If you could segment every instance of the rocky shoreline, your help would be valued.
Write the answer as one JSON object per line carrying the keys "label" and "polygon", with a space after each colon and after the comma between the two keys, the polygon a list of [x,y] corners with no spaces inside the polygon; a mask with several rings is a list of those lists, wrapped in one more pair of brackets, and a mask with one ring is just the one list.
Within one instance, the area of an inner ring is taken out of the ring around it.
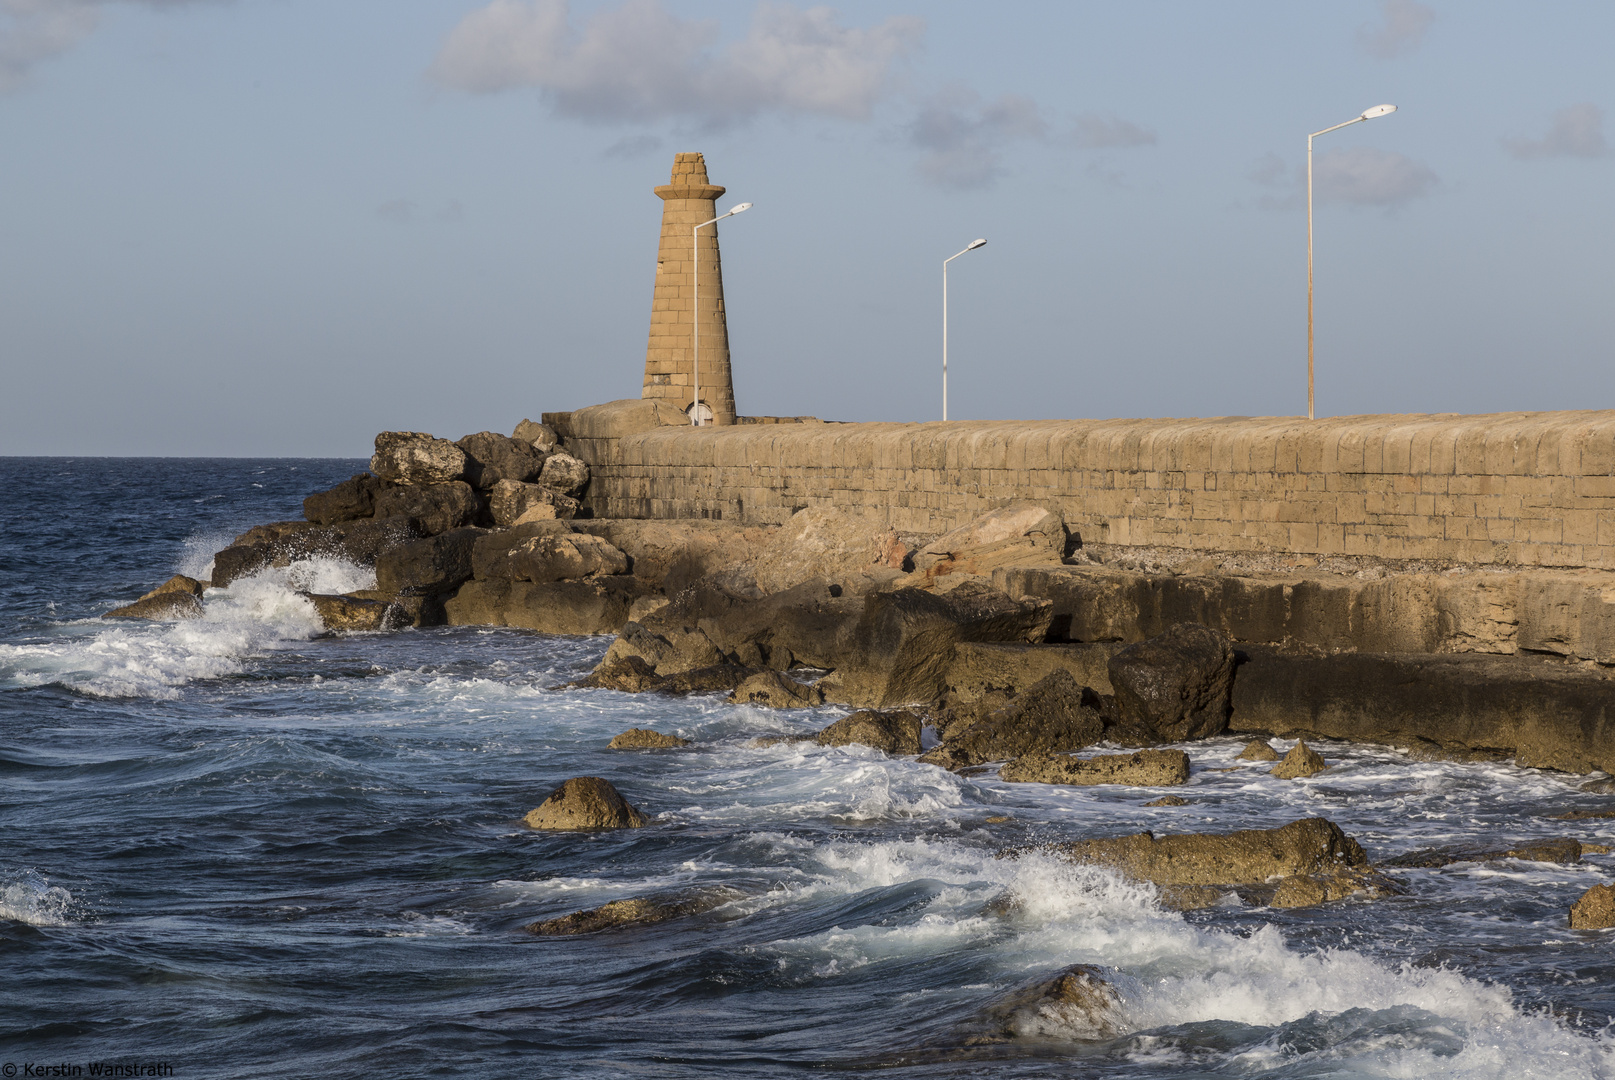
{"label": "rocky shoreline", "polygon": [[[1615,772],[1615,686],[1609,666],[1581,659],[1574,648],[1521,649],[1515,609],[1465,607],[1451,568],[1267,563],[1246,556],[1226,566],[1215,554],[1095,549],[1069,533],[1058,511],[1036,503],[1009,503],[941,536],[902,535],[874,518],[832,507],[806,507],[780,527],[711,520],[602,519],[586,516],[590,467],[551,426],[524,420],[509,437],[486,431],[453,442],[420,433],[381,433],[369,471],[304,500],[304,520],[255,526],[215,555],[210,582],[177,576],[109,617],[180,619],[201,616],[203,594],[269,567],[325,556],[375,569],[376,588],[342,595],[305,594],[330,632],[382,632],[443,624],[509,626],[556,634],[617,635],[601,663],[578,686],[634,693],[728,693],[730,701],[785,709],[837,704],[855,710],[813,737],[827,746],[855,742],[959,772],[993,767],[1008,782],[1169,787],[1188,779],[1194,741],[1239,732],[1255,736],[1246,760],[1277,759],[1267,738],[1302,739],[1271,771],[1276,778],[1308,777],[1328,767],[1303,741],[1309,737],[1390,744],[1422,757],[1499,760],[1571,773]],[[1281,906],[1396,894],[1396,884],[1328,821],[1284,827],[1328,830],[1329,867],[1308,855],[1246,873],[1215,850],[1285,840],[1207,836],[1096,838],[1062,844],[1061,856],[1099,862],[1156,885],[1172,906],[1212,905],[1231,892]],[[645,820],[601,778],[576,778],[577,809],[564,789],[528,816],[533,828],[641,827]],[[1589,892],[1571,918],[1575,926],[1615,925],[1615,905]],[[1222,876],[1164,874],[1148,867],[1201,859],[1223,866]],[[614,747],[672,750],[683,740],[635,730]],[[567,923],[598,930],[616,917],[583,912]],[[705,907],[676,896],[667,902],[679,914]],[[1505,846],[1483,857],[1533,858]]]}

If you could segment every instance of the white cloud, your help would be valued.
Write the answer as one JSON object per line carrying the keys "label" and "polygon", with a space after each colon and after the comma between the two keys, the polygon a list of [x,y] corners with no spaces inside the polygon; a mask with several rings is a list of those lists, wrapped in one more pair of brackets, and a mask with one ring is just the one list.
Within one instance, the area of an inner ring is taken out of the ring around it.
{"label": "white cloud", "polygon": [[1372,56],[1388,59],[1413,51],[1421,44],[1429,27],[1435,19],[1435,10],[1414,0],[1383,0],[1381,7],[1382,24],[1378,26],[1361,28],[1358,33],[1358,46]]}
{"label": "white cloud", "polygon": [[633,0],[597,14],[574,30],[566,0],[497,0],[465,17],[448,36],[430,71],[433,78],[451,88],[484,93],[531,86],[548,93],[558,112],[598,123],[690,118],[710,124],[732,123],[764,112],[805,113],[865,120],[888,87],[896,64],[919,44],[924,24],[918,17],[899,16],[869,28],[842,26],[833,8],[800,8],[771,0],[760,3],[746,37],[719,48],[716,22],[682,20],[654,0]]}
{"label": "white cloud", "polygon": [[1429,167],[1400,153],[1367,147],[1332,150],[1317,156],[1314,162],[1315,195],[1319,201],[1344,203],[1352,205],[1390,207],[1402,204],[1430,193],[1439,186],[1439,178]]}
{"label": "white cloud", "polygon": [[1068,137],[1072,144],[1082,148],[1125,148],[1156,144],[1157,140],[1156,132],[1123,119],[1087,112],[1076,116]]}
{"label": "white cloud", "polygon": [[[1314,158],[1314,192],[1317,202],[1392,208],[1436,191],[1440,185],[1439,177],[1429,167],[1402,154],[1366,147],[1327,151]],[[1305,208],[1305,164],[1290,168],[1278,155],[1270,153],[1254,162],[1247,178],[1269,191],[1256,201],[1261,209],[1290,210]]]}
{"label": "white cloud", "polygon": [[1023,96],[1006,94],[983,105],[973,90],[960,85],[943,90],[926,101],[908,130],[909,141],[926,152],[919,164],[921,175],[939,186],[963,189],[988,187],[1003,173],[1000,152],[1005,145],[1023,139],[1042,139],[1047,128],[1034,101]]}
{"label": "white cloud", "polygon": [[1604,156],[1609,150],[1603,128],[1603,111],[1591,102],[1572,105],[1556,113],[1552,125],[1542,139],[1511,138],[1504,141],[1505,146],[1513,156],[1522,160],[1551,157],[1570,157],[1593,158]]}
{"label": "white cloud", "polygon": [[[99,24],[101,11],[111,0],[0,0],[0,93],[15,91],[25,83],[36,66],[68,51],[94,32]],[[132,0],[149,7],[170,7],[188,3],[194,0]]]}

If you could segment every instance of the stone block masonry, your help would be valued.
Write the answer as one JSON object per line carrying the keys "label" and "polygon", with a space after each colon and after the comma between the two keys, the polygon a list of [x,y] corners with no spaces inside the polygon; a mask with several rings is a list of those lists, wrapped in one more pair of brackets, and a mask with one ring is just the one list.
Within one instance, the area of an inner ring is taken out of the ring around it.
{"label": "stone block masonry", "polygon": [[1015,499],[1055,504],[1086,543],[1519,566],[1615,569],[1615,411],[1457,415],[1384,415],[1325,419],[1259,418],[753,425],[692,429],[641,413],[653,403],[629,400],[556,416],[594,471],[586,505],[597,516],[619,518],[709,518],[776,525],[807,505],[871,511],[902,532],[938,533]]}

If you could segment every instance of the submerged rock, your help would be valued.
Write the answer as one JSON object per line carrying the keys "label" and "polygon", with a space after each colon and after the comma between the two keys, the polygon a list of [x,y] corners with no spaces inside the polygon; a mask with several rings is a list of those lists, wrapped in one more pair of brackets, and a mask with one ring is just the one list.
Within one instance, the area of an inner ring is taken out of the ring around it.
{"label": "submerged rock", "polygon": [[1167,795],[1145,803],[1144,807],[1174,807],[1188,805],[1190,801],[1175,795]]}
{"label": "submerged rock", "polygon": [[675,735],[661,733],[650,729],[633,728],[614,737],[608,745],[608,749],[657,749],[681,747],[692,745],[692,741]]}
{"label": "submerged rock", "polygon": [[1115,736],[1126,744],[1149,745],[1215,736],[1226,729],[1231,708],[1234,656],[1230,638],[1222,633],[1194,623],[1179,623],[1157,637],[1121,649],[1108,660],[1108,672],[1116,700],[1118,726]]}
{"label": "submerged rock", "polygon": [[1074,861],[1109,866],[1130,877],[1161,886],[1263,884],[1277,878],[1300,874],[1329,875],[1341,870],[1368,868],[1368,860],[1360,845],[1327,819],[1310,817],[1270,830],[1244,830],[1226,834],[1185,834],[1156,838],[1150,831],[1122,837],[1056,843],[1044,849]]}
{"label": "submerged rock", "polygon": [[1573,929],[1600,929],[1615,926],[1615,887],[1608,885],[1595,885],[1588,889],[1572,906],[1569,913],[1569,926]]}
{"label": "submerged rock", "polygon": [[609,781],[598,777],[576,777],[566,781],[539,806],[525,815],[524,822],[531,828],[542,830],[583,830],[637,828],[645,826],[649,821],[649,817],[629,804]]}
{"label": "submerged rock", "polygon": [[135,618],[170,621],[200,618],[204,613],[203,605],[196,595],[186,591],[151,592],[133,603],[105,612],[102,618]]}
{"label": "submerged rock", "polygon": [[1353,868],[1315,875],[1305,874],[1287,877],[1280,882],[1269,903],[1274,908],[1295,908],[1308,907],[1357,896],[1372,900],[1403,891],[1387,878],[1373,871]]}
{"label": "submerged rock", "polygon": [[1250,742],[1235,759],[1262,762],[1279,760],[1279,754],[1267,740],[1256,739]]}
{"label": "submerged rock", "polygon": [[866,710],[856,712],[833,723],[822,730],[815,738],[821,746],[839,746],[855,743],[870,746],[891,755],[917,755],[921,749],[921,723],[919,717],[908,711],[882,712]]}
{"label": "submerged rock", "polygon": [[565,916],[528,924],[524,929],[529,933],[541,936],[567,936],[592,933],[611,928],[652,924],[703,913],[740,897],[740,891],[726,888],[714,888],[689,893],[665,894],[614,901],[595,909],[576,912]]}
{"label": "submerged rock", "polygon": [[1573,838],[1552,838],[1525,842],[1508,848],[1494,848],[1459,846],[1450,846],[1417,850],[1385,861],[1380,865],[1391,868],[1438,868],[1461,862],[1485,862],[1509,859],[1570,865],[1580,862],[1584,850],[1583,845]]}
{"label": "submerged rock", "polygon": [[1007,763],[1000,771],[999,776],[1004,781],[1076,785],[1120,784],[1150,787],[1182,784],[1188,779],[1190,768],[1189,758],[1183,751],[1146,749],[1127,754],[1099,755],[1086,759],[1068,755],[1048,754],[1029,755]]}
{"label": "submerged rock", "polygon": [[1121,998],[1111,981],[1111,973],[1093,965],[1077,964],[1006,994],[982,1010],[978,1020],[967,1026],[967,1045],[993,1044],[1017,1040],[1064,1041],[1096,1041],[1114,1038],[1125,1030]]}
{"label": "submerged rock", "polygon": [[1326,770],[1328,767],[1324,758],[1307,746],[1304,740],[1300,740],[1271,771],[1271,775],[1283,779],[1305,778]]}
{"label": "submerged rock", "polygon": [[465,453],[452,442],[423,433],[407,432],[382,432],[375,437],[375,452],[370,463],[371,471],[381,478],[407,484],[432,484],[460,480],[466,469],[467,461]]}
{"label": "submerged rock", "polygon": [[687,694],[731,691],[759,671],[755,668],[724,663],[672,674],[661,678],[660,683],[653,688],[659,692],[674,694]]}
{"label": "submerged rock", "polygon": [[824,692],[818,687],[799,682],[777,671],[769,670],[752,676],[737,686],[728,699],[732,704],[753,704],[776,708],[802,708],[822,705],[825,699]]}

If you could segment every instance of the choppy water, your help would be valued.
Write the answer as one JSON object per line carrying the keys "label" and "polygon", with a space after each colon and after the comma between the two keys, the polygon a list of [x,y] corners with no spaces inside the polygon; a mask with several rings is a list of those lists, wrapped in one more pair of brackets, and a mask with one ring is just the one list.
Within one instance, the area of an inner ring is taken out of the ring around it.
{"label": "choppy water", "polygon": [[[591,668],[609,642],[465,628],[327,638],[294,588],[351,589],[367,584],[363,570],[329,562],[269,572],[208,596],[206,619],[182,624],[106,624],[95,617],[178,571],[202,572],[213,549],[248,524],[296,516],[302,495],[352,474],[361,462],[0,459],[0,1062],[168,1061],[177,1075],[770,1076],[866,1073],[903,1077],[1615,1077],[1607,1026],[1615,1009],[1615,932],[1568,931],[1566,907],[1615,866],[1606,856],[1573,868],[1513,862],[1404,873],[1409,897],[1296,912],[1231,906],[1182,916],[1160,909],[1151,890],[1047,859],[994,860],[1002,845],[1071,836],[1263,826],[1324,814],[1382,857],[1433,844],[1564,835],[1609,842],[1615,820],[1551,822],[1544,815],[1615,800],[1578,792],[1569,777],[1501,765],[1414,763],[1391,751],[1322,745],[1338,766],[1308,781],[1284,782],[1234,762],[1236,739],[1187,746],[1196,766],[1181,808],[1143,808],[1159,791],[1060,788],[963,778],[860,747],[746,746],[757,733],[814,731],[838,711],[778,712],[693,700],[548,689]],[[949,1033],[1004,990],[1075,961],[1115,968],[1130,1034],[1106,1043],[1072,1043],[1055,1030],[1036,1043],[962,1051]],[[532,939],[524,923],[648,892],[721,883],[742,897],[703,916],[572,939]],[[656,820],[645,830],[603,835],[534,834],[518,823],[562,778],[603,774]],[[607,752],[607,739],[637,725],[698,739],[684,752]],[[1025,901],[1009,919],[982,911],[1006,887]]]}

